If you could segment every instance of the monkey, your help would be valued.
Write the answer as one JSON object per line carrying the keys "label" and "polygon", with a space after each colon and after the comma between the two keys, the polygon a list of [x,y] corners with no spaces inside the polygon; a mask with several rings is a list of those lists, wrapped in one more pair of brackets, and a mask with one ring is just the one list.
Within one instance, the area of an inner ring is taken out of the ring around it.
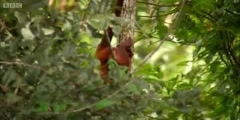
{"label": "monkey", "polygon": [[128,67],[129,70],[131,63],[131,59],[133,56],[133,54],[131,50],[131,47],[133,44],[132,40],[130,39],[125,40],[120,43],[115,47],[110,47],[112,46],[108,43],[104,43],[107,42],[103,38],[99,45],[96,51],[96,56],[97,58],[100,62],[100,66],[101,76],[103,80],[108,83],[112,81],[112,79],[108,78],[108,70],[109,72],[108,63],[109,59],[114,59],[117,63],[118,65]]}
{"label": "monkey", "polygon": [[[113,80],[110,78],[108,78],[109,67],[108,66],[108,62],[110,59],[114,59],[117,63],[117,64],[121,66],[125,66],[129,69],[131,64],[131,60],[133,56],[133,52],[131,51],[131,47],[133,44],[133,42],[131,38],[130,37],[127,39],[120,42],[116,47],[112,47],[111,45],[111,41],[113,36],[113,32],[111,27],[108,27],[105,31],[100,43],[99,43],[95,53],[96,58],[100,61],[100,70],[101,76],[104,81],[108,83],[109,83]],[[115,10],[115,13],[116,17],[120,17],[121,13],[121,9],[123,5],[123,1],[125,0],[118,0],[117,3]]]}

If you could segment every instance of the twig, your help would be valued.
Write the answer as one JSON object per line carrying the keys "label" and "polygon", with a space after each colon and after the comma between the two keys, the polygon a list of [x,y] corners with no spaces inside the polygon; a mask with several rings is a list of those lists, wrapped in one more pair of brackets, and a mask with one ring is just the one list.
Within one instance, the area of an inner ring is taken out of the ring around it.
{"label": "twig", "polygon": [[163,5],[165,4],[160,5],[152,3],[147,2],[137,1],[137,3],[139,3],[151,5],[159,7],[173,7],[180,6],[180,4],[167,4]]}
{"label": "twig", "polygon": [[15,89],[14,92],[15,95],[19,93],[20,86],[21,82],[21,78],[18,78],[17,80],[17,84]]}
{"label": "twig", "polygon": [[97,102],[94,103],[81,108],[66,112],[50,112],[40,113],[40,115],[54,115],[63,114],[67,114],[76,113],[92,107],[93,107],[99,103],[99,101],[100,101],[111,98],[112,97],[120,92],[131,83],[137,79],[137,78],[133,79],[130,80],[119,89],[114,92],[111,94],[102,99]]}
{"label": "twig", "polygon": [[8,115],[6,111],[4,111],[3,114],[4,115],[6,120],[11,120],[10,116]]}
{"label": "twig", "polygon": [[45,72],[45,70],[43,68],[36,66],[24,63],[20,62],[10,62],[4,61],[0,61],[0,64],[13,65],[20,65],[29,67],[33,68],[38,69]]}
{"label": "twig", "polygon": [[[131,83],[135,80],[133,79],[132,79],[125,84],[119,89],[114,92],[108,96],[107,96],[101,100],[100,101],[111,98],[112,97],[120,92]],[[79,109],[74,110],[68,113],[74,113],[79,112],[85,109],[90,108],[96,105],[98,102],[96,102],[92,104]]]}
{"label": "twig", "polygon": [[7,27],[2,19],[0,19],[0,23],[2,27],[2,29],[1,28],[0,32],[3,30],[7,30],[6,31],[11,38],[14,39],[15,38],[9,31],[8,27]]}
{"label": "twig", "polygon": [[171,12],[158,15],[154,16],[149,16],[139,15],[136,17],[159,17],[166,16],[177,12],[173,11],[171,11]]}
{"label": "twig", "polygon": [[163,39],[155,49],[147,56],[146,56],[140,65],[138,65],[138,67],[134,70],[133,70],[131,74],[132,74],[140,70],[141,67],[154,55],[160,48],[167,39],[168,39],[169,35],[171,35],[174,31],[174,29],[176,25],[180,18],[180,15],[182,12],[183,7],[185,3],[185,0],[182,0],[179,11],[176,17],[176,21],[170,25],[169,29],[167,33]]}

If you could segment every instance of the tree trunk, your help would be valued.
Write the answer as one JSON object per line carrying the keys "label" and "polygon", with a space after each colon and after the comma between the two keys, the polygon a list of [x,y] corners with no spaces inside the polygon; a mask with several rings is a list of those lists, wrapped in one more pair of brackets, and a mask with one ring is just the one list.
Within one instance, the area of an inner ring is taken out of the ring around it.
{"label": "tree trunk", "polygon": [[[120,43],[125,41],[126,40],[131,39],[133,42],[134,38],[134,30],[135,24],[136,8],[136,0],[124,0],[122,9],[121,13],[121,17],[126,19],[126,21],[129,21],[127,25],[122,26],[122,30],[120,34],[119,35],[118,42]],[[133,44],[131,47],[131,51],[133,52]]]}
{"label": "tree trunk", "polygon": [[124,0],[123,5],[123,7],[121,13],[121,17],[127,19],[125,20],[130,21],[128,25],[123,27],[119,37],[119,42],[124,41],[122,40],[127,40],[125,39],[129,37],[133,38],[134,34],[135,19],[136,11],[136,0]]}

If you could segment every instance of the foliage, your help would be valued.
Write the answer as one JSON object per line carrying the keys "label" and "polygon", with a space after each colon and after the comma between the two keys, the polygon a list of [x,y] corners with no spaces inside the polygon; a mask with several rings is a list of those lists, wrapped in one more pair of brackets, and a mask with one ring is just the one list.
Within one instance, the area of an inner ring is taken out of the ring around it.
{"label": "foliage", "polygon": [[[96,46],[102,35],[103,30],[110,25],[114,28],[115,35],[119,32],[122,24],[127,24],[123,19],[115,18],[112,12],[115,1],[104,0],[94,1],[83,0],[79,1],[69,0],[63,5],[64,0],[54,1],[52,5],[48,5],[48,0],[40,1],[21,1],[23,8],[19,9],[4,8],[0,7],[0,114],[0,118],[4,120],[17,119],[29,120],[58,119],[85,120],[128,120],[163,119],[161,120],[176,119],[228,119],[235,120],[240,119],[240,99],[239,95],[240,89],[240,50],[240,36],[239,32],[240,10],[237,6],[240,4],[238,0],[231,1],[221,0],[181,0],[152,0],[151,4],[143,0],[137,2],[135,58],[133,64],[135,69],[131,79],[124,73],[126,68],[118,66],[112,60],[110,64],[111,70],[110,76],[114,79],[114,83],[109,85],[103,83],[99,75],[98,67],[99,63],[94,57]],[[146,58],[152,53],[156,53],[145,63]],[[172,24],[166,24],[166,20],[172,22]],[[3,0],[0,4],[7,3]]]}

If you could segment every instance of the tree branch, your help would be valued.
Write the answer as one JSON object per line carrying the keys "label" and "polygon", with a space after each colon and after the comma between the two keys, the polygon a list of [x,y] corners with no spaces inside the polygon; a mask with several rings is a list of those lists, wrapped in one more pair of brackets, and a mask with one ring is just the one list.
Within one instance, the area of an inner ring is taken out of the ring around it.
{"label": "tree branch", "polygon": [[137,3],[146,4],[155,6],[160,7],[173,7],[180,6],[180,4],[167,4],[163,5],[165,4],[160,5],[152,3],[147,2],[137,1]]}

